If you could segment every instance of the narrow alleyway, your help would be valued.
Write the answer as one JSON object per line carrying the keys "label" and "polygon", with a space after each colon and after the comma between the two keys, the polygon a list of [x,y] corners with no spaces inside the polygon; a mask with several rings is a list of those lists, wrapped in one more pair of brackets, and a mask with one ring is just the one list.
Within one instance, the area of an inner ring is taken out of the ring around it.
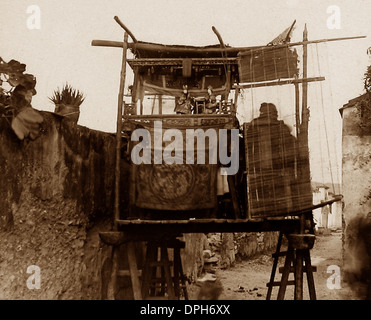
{"label": "narrow alleyway", "polygon": [[[315,245],[311,252],[312,265],[317,266],[317,270],[314,274],[317,298],[319,300],[352,300],[359,299],[356,295],[342,279],[342,269],[341,246],[342,237],[341,232],[334,231],[328,234],[321,234],[317,235]],[[268,282],[270,277],[273,260],[270,254],[264,254],[256,258],[242,261],[237,261],[233,267],[223,270],[216,268],[216,276],[223,290],[219,299],[234,300],[265,300],[267,291],[266,283]],[[341,283],[340,287],[335,285],[333,271],[339,267]],[[293,286],[288,286],[286,292],[285,299],[289,300],[293,299]],[[309,299],[306,278],[304,275],[304,299]],[[278,287],[274,287],[272,295],[272,299],[276,299],[278,291]],[[193,294],[192,298],[197,298],[197,289],[192,288]],[[281,275],[276,273],[276,282]],[[279,262],[279,266],[283,266],[283,260]],[[291,274],[289,279],[293,279],[293,274]]]}

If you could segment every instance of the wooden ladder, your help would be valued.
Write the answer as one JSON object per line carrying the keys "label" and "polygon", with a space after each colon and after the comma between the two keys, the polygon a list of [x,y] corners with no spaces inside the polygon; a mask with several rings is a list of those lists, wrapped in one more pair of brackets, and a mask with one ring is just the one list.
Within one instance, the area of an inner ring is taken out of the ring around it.
{"label": "wooden ladder", "polygon": [[[305,272],[307,276],[308,287],[309,291],[309,296],[311,300],[316,300],[315,284],[314,283],[313,272],[316,272],[317,268],[311,265],[310,250],[313,246],[315,237],[313,234],[291,234],[287,236],[288,240],[288,246],[287,251],[280,251],[283,237],[283,232],[280,232],[278,241],[276,251],[273,255],[274,259],[270,280],[267,284],[268,290],[266,300],[271,300],[272,290],[274,286],[279,286],[277,300],[283,300],[285,296],[287,285],[294,285],[295,289],[294,300],[303,300],[303,272]],[[279,258],[280,257],[285,256],[285,262],[283,267],[279,268],[279,272],[282,273],[281,281],[275,281],[275,276]],[[294,280],[288,280],[290,273],[294,274]]]}

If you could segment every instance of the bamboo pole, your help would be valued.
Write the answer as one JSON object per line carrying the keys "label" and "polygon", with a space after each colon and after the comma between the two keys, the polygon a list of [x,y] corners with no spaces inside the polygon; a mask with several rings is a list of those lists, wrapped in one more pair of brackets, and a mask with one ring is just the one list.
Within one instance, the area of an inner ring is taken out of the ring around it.
{"label": "bamboo pole", "polygon": [[279,80],[263,82],[247,83],[239,85],[234,85],[233,88],[239,88],[243,89],[248,88],[246,89],[252,88],[268,86],[284,85],[293,84],[297,84],[307,82],[325,81],[325,77],[311,77],[309,78],[297,79],[283,80]]}
{"label": "bamboo pole", "polygon": [[290,41],[290,37],[293,30],[295,23],[296,25],[296,21],[295,19],[291,26],[288,32],[286,37],[285,42],[286,43]]}
{"label": "bamboo pole", "polygon": [[[308,120],[307,109],[307,90],[308,86],[307,82],[303,82],[302,85],[302,124],[305,128],[307,125]],[[303,79],[307,78],[307,44],[303,44]],[[303,42],[307,41],[308,40],[308,36],[307,27],[305,23],[305,28],[303,34]]]}
{"label": "bamboo pole", "polygon": [[295,114],[296,132],[296,137],[298,137],[300,133],[300,100],[299,83],[297,82],[294,83],[295,89]]}
{"label": "bamboo pole", "polygon": [[120,208],[119,204],[120,194],[120,166],[121,158],[122,136],[122,124],[123,104],[124,92],[126,72],[126,66],[128,43],[128,34],[129,33],[125,32],[123,46],[122,45],[123,51],[122,64],[120,78],[120,82],[118,98],[117,124],[116,139],[116,156],[115,179],[115,202],[114,209],[115,207],[114,217],[114,229],[117,230],[117,222],[120,218]]}
{"label": "bamboo pole", "polygon": [[159,114],[162,114],[162,108],[163,100],[163,96],[161,95],[159,95]]}
{"label": "bamboo pole", "polygon": [[216,35],[219,41],[220,45],[222,58],[226,60],[223,63],[225,74],[227,83],[227,87],[229,91],[230,89],[230,66],[228,66],[228,72],[227,69],[226,63],[227,53],[224,51],[226,47],[222,38],[220,34],[217,29],[213,26],[212,25],[212,30]]}
{"label": "bamboo pole", "polygon": [[[180,45],[176,46],[151,43],[138,42],[136,43],[128,43],[128,48],[132,49],[143,50],[155,50],[171,52],[183,52],[187,53],[193,52],[206,53],[217,53],[221,51],[228,53],[232,52],[236,53],[245,51],[258,50],[271,50],[277,48],[284,48],[296,46],[300,46],[306,44],[312,44],[328,42],[337,41],[350,40],[357,39],[366,38],[366,36],[354,36],[352,37],[345,37],[307,41],[298,42],[279,45],[271,46],[260,46],[238,47],[227,47],[223,49],[219,48],[212,48],[192,46],[184,46]],[[103,40],[92,40],[91,45],[96,46],[112,47],[123,48],[123,43],[119,41]]]}
{"label": "bamboo pole", "polygon": [[[118,231],[118,222],[120,219],[120,172],[121,152],[122,144],[122,121],[123,103],[125,82],[126,72],[127,48],[128,40],[128,35],[126,31],[124,34],[124,39],[122,48],[123,50],[122,64],[120,78],[120,83],[118,97],[117,123],[116,140],[116,152],[115,175],[115,183],[114,212],[114,231]],[[118,290],[118,281],[117,277],[118,269],[118,262],[119,256],[118,247],[114,246],[112,249],[112,271],[113,297],[111,298],[115,299],[116,294]]]}
{"label": "bamboo pole", "polygon": [[[301,160],[300,162],[302,166],[300,178],[304,185],[304,192],[306,192],[306,185],[305,181],[309,178],[310,180],[310,173],[308,178],[307,175],[309,167],[309,163],[308,136],[308,124],[309,118],[307,106],[307,93],[308,83],[303,81],[302,86],[302,123],[300,128],[299,143],[300,156]],[[295,287],[294,300],[303,300],[303,257],[301,251],[297,251],[295,259]],[[307,44],[303,44],[303,78],[307,78]],[[300,233],[304,233],[305,225],[305,213],[300,215]],[[307,27],[305,23],[303,34],[303,42],[308,42],[308,37]]]}
{"label": "bamboo pole", "polygon": [[114,18],[114,19],[125,31],[132,39],[134,43],[137,43],[138,42],[134,35],[133,34],[121,21],[116,15]]}
{"label": "bamboo pole", "polygon": [[[309,122],[309,117],[310,117],[308,105],[308,83],[303,81],[302,88],[302,122],[300,128],[300,149],[302,150],[301,155],[301,160],[302,170],[301,177],[304,188],[303,192],[302,190],[303,195],[312,195],[311,184],[310,185],[311,175],[310,169],[309,150],[308,138]],[[308,60],[307,43],[303,47],[303,78],[307,77]],[[303,42],[308,42],[308,32],[306,24],[305,26],[303,36]],[[308,198],[308,202],[303,205],[309,208],[312,203],[312,197]],[[303,227],[302,225],[301,231],[304,232]],[[309,218],[309,212],[306,216]],[[304,223],[301,224],[304,225]]]}

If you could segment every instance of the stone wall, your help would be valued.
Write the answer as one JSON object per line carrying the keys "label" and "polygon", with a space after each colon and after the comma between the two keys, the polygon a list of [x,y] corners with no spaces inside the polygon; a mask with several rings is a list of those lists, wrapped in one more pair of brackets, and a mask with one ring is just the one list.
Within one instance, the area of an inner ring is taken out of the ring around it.
{"label": "stone wall", "polygon": [[236,255],[238,258],[245,259],[255,256],[259,254],[268,253],[272,253],[275,251],[277,244],[279,232],[259,232],[255,233],[240,233],[235,236],[235,240],[237,248],[236,251]]}
{"label": "stone wall", "polygon": [[364,126],[363,118],[370,115],[363,114],[358,101],[351,102],[342,109],[343,127],[342,147],[343,151],[342,168],[343,197],[344,202],[343,221],[343,252],[345,279],[360,286],[360,284],[365,283],[362,279],[365,275],[363,273],[365,269],[370,262],[367,252],[367,247],[371,248],[371,243],[367,244],[362,237],[362,226],[366,221],[367,215],[371,210],[371,124],[370,122],[368,128]]}
{"label": "stone wall", "polygon": [[[4,118],[0,121],[0,299],[107,299],[107,286],[110,281],[112,248],[102,243],[98,232],[111,230],[113,218],[115,154],[116,140],[114,135],[92,130],[77,125],[65,118],[49,112],[40,112],[44,118],[42,134],[34,141],[19,141]],[[233,237],[227,234],[223,235],[222,266],[227,267],[234,263],[235,257],[247,258],[274,247],[276,243],[273,233],[257,234],[239,234]],[[207,247],[207,237],[203,234],[185,234],[186,248],[182,253],[184,273],[194,282],[203,270],[203,252]],[[121,192],[121,206],[125,207],[128,201],[128,185],[129,165],[123,160],[121,166],[122,177]],[[40,289],[30,289],[26,284],[35,275],[33,271],[27,271],[30,266],[39,266],[41,278]],[[122,288],[119,298],[128,299],[132,298],[129,279],[122,279]],[[138,256],[143,256],[143,244],[138,243]],[[127,262],[123,261],[123,267],[127,266]]]}
{"label": "stone wall", "polygon": [[[100,299],[102,283],[99,271],[105,259],[110,253],[110,249],[100,242],[98,232],[102,229],[110,229],[113,198],[113,180],[115,140],[114,136],[75,125],[68,120],[47,112],[43,112],[44,122],[42,135],[34,141],[19,141],[4,120],[0,124],[0,237],[1,241],[0,252],[0,299]],[[40,267],[41,283],[40,289],[28,289],[27,280],[32,274],[27,274],[27,268],[32,265]]]}
{"label": "stone wall", "polygon": [[[98,232],[112,230],[114,199],[114,182],[116,139],[115,135],[92,130],[77,125],[65,118],[49,112],[40,112],[44,118],[43,133],[35,141],[19,141],[6,121],[0,117],[0,299],[106,299],[108,294],[112,264],[112,248],[102,243]],[[184,271],[192,280],[197,277],[202,267],[203,234],[190,234],[185,236],[186,248],[184,255]],[[121,207],[124,208],[128,201],[129,164],[122,159],[121,166]],[[40,289],[29,289],[27,284],[35,275],[34,271],[27,272],[29,266],[39,266],[41,278]],[[129,277],[121,280],[123,289],[116,298],[131,299],[132,295]],[[138,243],[138,256],[143,256],[143,243]],[[127,261],[121,261],[122,265],[127,267]],[[122,257],[126,256],[122,246]]]}
{"label": "stone wall", "polygon": [[204,249],[209,249],[217,255],[219,260],[218,265],[222,268],[228,268],[237,261],[250,259],[261,254],[272,253],[276,249],[278,238],[278,232],[252,232],[248,233],[242,232],[237,233],[214,233],[208,234],[208,246]]}

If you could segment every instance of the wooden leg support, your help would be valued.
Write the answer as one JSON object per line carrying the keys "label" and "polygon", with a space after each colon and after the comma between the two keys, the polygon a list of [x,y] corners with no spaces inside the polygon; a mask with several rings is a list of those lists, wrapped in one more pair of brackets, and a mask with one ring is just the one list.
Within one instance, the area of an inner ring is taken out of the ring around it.
{"label": "wooden leg support", "polygon": [[[143,299],[153,299],[166,298],[171,300],[180,299],[181,293],[181,289],[183,289],[184,297],[188,301],[188,297],[181,262],[180,249],[184,247],[184,242],[180,241],[177,239],[172,239],[168,240],[148,242],[147,247],[146,259],[145,266],[143,270],[142,285],[142,289],[141,291]],[[168,249],[174,249],[174,257],[173,261],[169,261]],[[158,268],[160,268],[161,273],[160,277],[158,277]],[[160,287],[155,285],[160,283]]]}
{"label": "wooden leg support", "polygon": [[132,284],[134,299],[135,300],[142,300],[141,285],[140,286],[138,267],[137,269],[137,264],[135,252],[134,243],[130,242],[126,244],[126,248],[128,257],[129,270]]}
{"label": "wooden leg support", "polygon": [[[307,278],[309,293],[310,300],[316,300],[316,294],[313,273],[317,269],[311,265],[310,254],[310,250],[313,246],[314,242],[314,235],[310,234],[294,234],[288,236],[289,242],[287,252],[280,252],[280,248],[282,239],[282,234],[280,234],[276,251],[273,255],[275,259],[274,260],[270,281],[268,284],[267,300],[270,300],[273,286],[279,286],[277,300],[283,300],[285,296],[287,285],[295,285],[294,296],[295,300],[303,300],[303,273],[307,273]],[[286,256],[284,266],[282,269],[282,274],[281,281],[277,282],[274,281],[279,256]],[[294,281],[288,281],[290,273],[294,273]]]}
{"label": "wooden leg support", "polygon": [[314,269],[311,264],[310,253],[309,249],[307,249],[304,253],[304,258],[307,274],[307,278],[308,286],[309,290],[310,300],[316,300],[316,293],[315,288],[314,279],[313,275]]}
{"label": "wooden leg support", "polygon": [[283,300],[286,292],[286,287],[287,289],[289,275],[290,273],[291,263],[294,262],[294,249],[289,247],[286,256],[284,267],[280,284],[279,289],[277,300]]}
{"label": "wooden leg support", "polygon": [[270,280],[270,282],[266,285],[268,286],[268,290],[266,298],[266,300],[270,300],[273,288],[274,281],[279,258],[280,256],[280,249],[282,241],[283,234],[284,233],[280,232],[277,245],[276,251],[273,255],[274,259]]}
{"label": "wooden leg support", "polygon": [[161,249],[161,259],[163,266],[165,278],[167,286],[167,291],[169,299],[170,300],[175,300],[175,294],[173,282],[171,274],[170,263],[168,255],[168,250],[166,246],[162,246]]}

